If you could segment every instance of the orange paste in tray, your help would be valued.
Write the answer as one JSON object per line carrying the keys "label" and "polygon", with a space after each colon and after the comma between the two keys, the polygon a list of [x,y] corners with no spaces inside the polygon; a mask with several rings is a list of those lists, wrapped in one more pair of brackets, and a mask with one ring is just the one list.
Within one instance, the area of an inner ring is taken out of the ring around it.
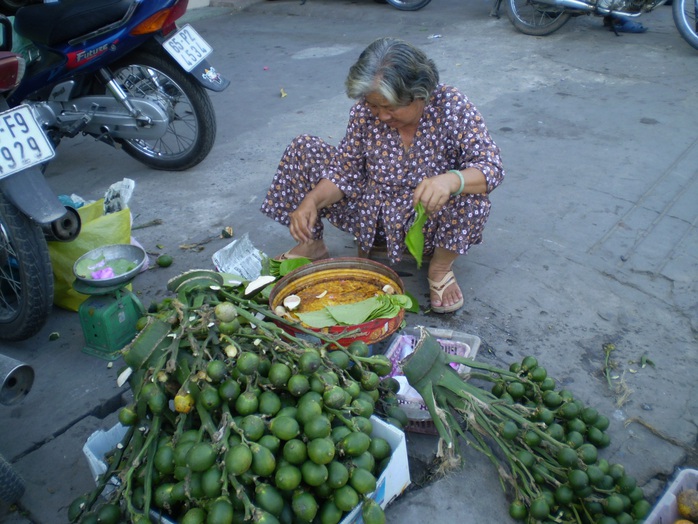
{"label": "orange paste in tray", "polygon": [[315,283],[298,290],[295,294],[301,299],[300,304],[292,313],[301,313],[315,311],[322,309],[327,306],[350,304],[359,302],[378,295],[383,294],[382,287],[375,283],[349,279],[345,280],[341,279]]}

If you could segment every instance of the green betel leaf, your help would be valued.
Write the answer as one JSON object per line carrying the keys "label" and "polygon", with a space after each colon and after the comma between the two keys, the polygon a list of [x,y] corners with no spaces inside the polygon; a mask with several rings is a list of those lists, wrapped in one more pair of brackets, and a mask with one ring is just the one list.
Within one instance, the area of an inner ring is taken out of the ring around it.
{"label": "green betel leaf", "polygon": [[337,325],[343,325],[352,326],[364,323],[379,318],[392,318],[398,315],[401,309],[411,307],[412,301],[407,295],[380,295],[356,303],[328,306],[318,311],[297,314],[298,318],[309,327],[322,328]]}
{"label": "green betel leaf", "polygon": [[389,298],[391,302],[397,305],[402,308],[408,309],[412,307],[413,298],[408,295],[404,294],[405,295],[390,295]]}
{"label": "green betel leaf", "polygon": [[133,261],[121,258],[119,259],[115,259],[108,262],[108,266],[112,268],[115,274],[115,275],[119,275],[124,274],[134,269],[136,265]]}
{"label": "green betel leaf", "polygon": [[327,307],[317,311],[296,314],[298,317],[305,325],[315,328],[323,328],[337,325],[337,322],[327,310]]}
{"label": "green betel leaf", "polygon": [[419,304],[417,300],[409,291],[405,291],[406,296],[410,297],[411,302],[410,306],[406,307],[406,311],[410,312],[411,313],[419,313]]}
{"label": "green betel leaf", "polygon": [[312,262],[309,258],[301,257],[297,258],[287,259],[282,261],[279,266],[279,275],[284,276],[294,270],[298,268],[311,263]]}
{"label": "green betel leaf", "polygon": [[427,216],[421,201],[415,207],[415,220],[407,233],[405,239],[405,243],[409,251],[416,260],[418,268],[421,268],[423,258],[424,240],[423,228],[427,218]]}
{"label": "green betel leaf", "polygon": [[356,303],[331,306],[325,308],[336,321],[340,325],[357,325],[366,322],[374,311],[382,306],[382,304],[378,297],[373,297]]}
{"label": "green betel leaf", "polygon": [[376,308],[368,318],[367,320],[373,320],[379,318],[392,318],[398,315],[401,309],[411,307],[412,301],[407,295],[385,295],[376,297],[383,305],[379,308]]}
{"label": "green betel leaf", "polygon": [[261,274],[266,275],[266,274],[274,276],[280,276],[280,268],[281,262],[277,260],[265,257],[262,263],[262,269]]}

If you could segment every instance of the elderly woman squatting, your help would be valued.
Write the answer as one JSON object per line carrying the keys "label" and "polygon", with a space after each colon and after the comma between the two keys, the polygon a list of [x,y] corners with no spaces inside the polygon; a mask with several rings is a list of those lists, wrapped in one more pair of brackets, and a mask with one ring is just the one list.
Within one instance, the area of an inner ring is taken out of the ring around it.
{"label": "elderly woman squatting", "polygon": [[416,204],[421,202],[428,216],[424,229],[426,255],[431,255],[428,271],[431,308],[436,313],[452,312],[463,306],[463,296],[452,270],[452,263],[473,245],[482,242],[482,232],[490,211],[489,193],[500,184],[504,176],[498,147],[492,140],[479,112],[457,89],[440,83],[437,67],[422,51],[399,39],[382,38],[369,45],[350,69],[345,85],[348,96],[357,101],[352,107],[345,136],[336,148],[317,137],[305,135],[298,137],[287,147],[261,208],[263,213],[287,226],[297,245],[278,258],[306,257],[315,260],[329,256],[323,237],[323,217],[337,228],[355,235],[362,255],[367,256],[373,246],[385,244],[390,262],[399,263],[405,249],[405,236],[414,217]]}

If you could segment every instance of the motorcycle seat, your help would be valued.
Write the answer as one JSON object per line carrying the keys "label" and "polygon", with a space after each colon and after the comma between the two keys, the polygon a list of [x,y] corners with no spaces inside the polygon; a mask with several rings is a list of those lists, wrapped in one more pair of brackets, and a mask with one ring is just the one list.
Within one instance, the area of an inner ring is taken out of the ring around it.
{"label": "motorcycle seat", "polygon": [[29,5],[22,8],[15,15],[14,28],[17,34],[34,42],[49,46],[67,42],[74,38],[84,35],[107,25],[121,20],[127,12],[134,0],[63,0],[53,3]]}

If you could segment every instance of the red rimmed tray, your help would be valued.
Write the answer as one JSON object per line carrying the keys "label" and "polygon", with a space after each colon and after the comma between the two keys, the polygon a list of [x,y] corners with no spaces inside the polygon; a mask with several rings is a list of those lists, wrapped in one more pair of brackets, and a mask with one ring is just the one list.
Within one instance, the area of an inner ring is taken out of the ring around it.
{"label": "red rimmed tray", "polygon": [[[375,285],[378,290],[387,284],[392,286],[397,294],[404,294],[404,285],[398,274],[383,264],[364,258],[345,257],[317,261],[299,268],[286,275],[277,282],[270,295],[269,304],[273,312],[287,296],[299,293],[305,288],[326,282],[330,282],[337,288],[337,283],[355,281]],[[325,328],[305,328],[311,331],[337,337],[337,344],[345,346],[358,339],[371,345],[388,337],[400,327],[404,318],[404,312],[402,308],[396,317],[377,319],[354,326],[332,326]],[[293,334],[297,334],[301,331],[286,324],[280,323],[283,328]]]}

